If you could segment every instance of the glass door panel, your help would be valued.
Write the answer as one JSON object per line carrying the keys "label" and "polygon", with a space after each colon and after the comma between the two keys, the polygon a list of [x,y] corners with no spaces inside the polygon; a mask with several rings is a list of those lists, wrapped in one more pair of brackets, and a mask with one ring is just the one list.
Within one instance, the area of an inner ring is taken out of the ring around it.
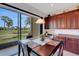
{"label": "glass door panel", "polygon": [[17,45],[18,39],[18,13],[14,11],[7,9],[4,8],[0,8],[0,55],[5,56],[9,55],[13,55],[17,53],[18,53],[18,49]]}

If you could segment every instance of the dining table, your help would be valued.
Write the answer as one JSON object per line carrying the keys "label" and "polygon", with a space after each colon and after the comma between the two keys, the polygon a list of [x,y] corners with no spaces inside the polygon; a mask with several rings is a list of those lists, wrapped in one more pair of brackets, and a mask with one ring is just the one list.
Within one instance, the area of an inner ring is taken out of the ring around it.
{"label": "dining table", "polygon": [[22,44],[27,45],[28,49],[28,56],[30,56],[30,52],[32,51],[34,53],[38,56],[53,56],[56,52],[58,50],[57,56],[63,56],[63,42],[61,41],[54,40],[54,39],[49,37],[45,37],[43,41],[42,42],[42,38],[38,37],[40,38],[37,38],[33,39],[35,38],[21,40]]}

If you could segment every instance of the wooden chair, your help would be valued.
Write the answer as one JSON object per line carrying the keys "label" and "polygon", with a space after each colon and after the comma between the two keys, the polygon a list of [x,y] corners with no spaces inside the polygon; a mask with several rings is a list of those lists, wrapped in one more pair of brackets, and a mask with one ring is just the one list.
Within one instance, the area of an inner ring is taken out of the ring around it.
{"label": "wooden chair", "polygon": [[56,47],[54,51],[54,54],[51,54],[51,56],[63,56],[63,42],[61,40],[61,44],[60,42],[59,46]]}

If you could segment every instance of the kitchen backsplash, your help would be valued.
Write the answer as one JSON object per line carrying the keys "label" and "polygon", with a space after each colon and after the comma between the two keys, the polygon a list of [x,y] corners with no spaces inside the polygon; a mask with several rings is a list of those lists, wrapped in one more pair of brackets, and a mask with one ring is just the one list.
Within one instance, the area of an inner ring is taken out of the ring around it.
{"label": "kitchen backsplash", "polygon": [[66,34],[75,35],[79,35],[79,29],[47,29],[44,31],[49,31],[47,32],[51,33],[55,35],[62,34]]}

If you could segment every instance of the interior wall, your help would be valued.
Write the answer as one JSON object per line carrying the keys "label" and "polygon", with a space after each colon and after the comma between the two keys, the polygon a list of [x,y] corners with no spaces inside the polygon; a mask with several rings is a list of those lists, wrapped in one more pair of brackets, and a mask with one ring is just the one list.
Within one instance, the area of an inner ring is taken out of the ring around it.
{"label": "interior wall", "polygon": [[40,34],[40,25],[35,23],[37,19],[38,18],[33,17],[31,18],[32,24],[31,23],[32,28],[31,26],[32,30],[33,37],[38,37]]}

